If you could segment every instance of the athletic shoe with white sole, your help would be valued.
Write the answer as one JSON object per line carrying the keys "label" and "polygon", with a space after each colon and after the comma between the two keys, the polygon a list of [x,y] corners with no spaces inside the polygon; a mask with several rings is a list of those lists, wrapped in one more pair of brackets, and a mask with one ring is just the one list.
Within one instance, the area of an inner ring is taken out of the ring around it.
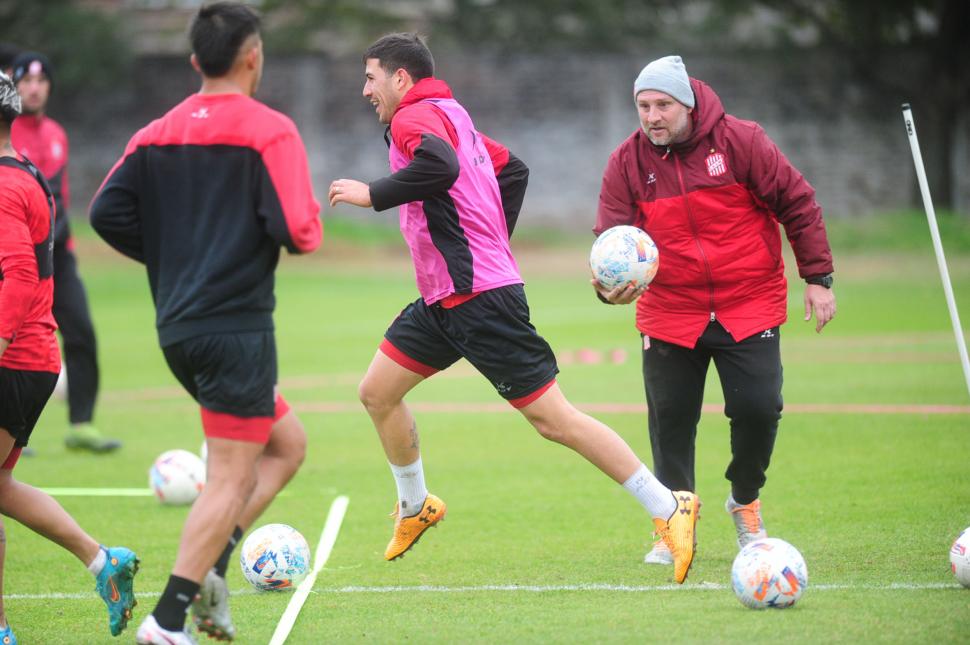
{"label": "athletic shoe with white sole", "polygon": [[109,628],[112,635],[117,636],[125,629],[129,620],[132,616],[132,609],[137,604],[133,589],[133,579],[139,568],[139,560],[132,551],[124,547],[114,547],[108,548],[101,546],[106,555],[106,561],[96,580],[96,590],[107,606],[109,614]]}
{"label": "athletic shoe with white sole", "polygon": [[672,491],[677,507],[667,520],[657,518],[653,520],[657,533],[666,544],[674,558],[674,578],[677,583],[681,584],[685,581],[693,561],[696,544],[695,533],[700,505],[698,496],[690,491]]}
{"label": "athletic shoe with white sole", "polygon": [[153,615],[149,615],[141,624],[136,634],[136,643],[139,645],[198,645],[198,643],[192,635],[186,631],[172,631],[166,630],[160,627]]}
{"label": "athletic shoe with white sole", "polygon": [[225,578],[220,577],[213,568],[206,575],[200,589],[191,606],[192,618],[197,630],[216,640],[231,641],[235,635],[235,628],[232,621],[229,609],[229,592]]}
{"label": "athletic shoe with white sole", "polygon": [[749,543],[759,539],[766,538],[767,534],[760,511],[760,500],[757,499],[747,504],[739,504],[734,500],[733,495],[729,495],[724,508],[731,516],[736,528],[737,536],[737,541],[739,548],[743,548]]}
{"label": "athletic shoe with white sole", "polygon": [[669,548],[662,539],[658,539],[653,545],[651,550],[647,552],[644,558],[644,563],[658,565],[670,565],[674,564],[674,558]]}
{"label": "athletic shoe with white sole", "polygon": [[420,511],[417,515],[401,518],[398,509],[394,510],[395,521],[394,532],[385,552],[385,559],[389,561],[399,558],[414,545],[426,530],[434,526],[446,516],[446,505],[441,499],[429,493],[426,497]]}

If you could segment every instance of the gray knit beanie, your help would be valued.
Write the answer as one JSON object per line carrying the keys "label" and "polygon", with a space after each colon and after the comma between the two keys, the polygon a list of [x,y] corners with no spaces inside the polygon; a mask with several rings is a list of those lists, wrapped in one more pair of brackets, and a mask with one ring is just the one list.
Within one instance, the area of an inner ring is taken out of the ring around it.
{"label": "gray knit beanie", "polygon": [[695,99],[686,70],[685,66],[680,56],[666,56],[653,61],[644,67],[638,76],[634,84],[634,99],[641,91],[648,90],[660,91],[667,94],[691,109],[695,106]]}

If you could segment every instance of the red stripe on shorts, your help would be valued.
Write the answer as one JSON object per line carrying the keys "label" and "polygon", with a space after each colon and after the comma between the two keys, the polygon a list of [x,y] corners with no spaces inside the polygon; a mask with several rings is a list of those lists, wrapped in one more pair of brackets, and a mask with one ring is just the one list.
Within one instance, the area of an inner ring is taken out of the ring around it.
{"label": "red stripe on shorts", "polygon": [[277,394],[274,406],[274,411],[273,422],[278,421],[290,411],[291,407],[281,394]]}
{"label": "red stripe on shorts", "polygon": [[424,364],[408,356],[385,338],[382,342],[379,348],[386,356],[403,367],[409,370],[425,377],[429,377],[438,372],[438,369]]}
{"label": "red stripe on shorts", "polygon": [[507,400],[515,408],[520,409],[534,402],[539,398],[556,383],[555,378],[550,381],[533,392],[527,395],[514,399]]}
{"label": "red stripe on shorts", "polygon": [[211,437],[264,444],[268,442],[274,421],[272,417],[239,417],[229,414],[212,411],[204,408],[200,408],[204,433],[206,437]]}

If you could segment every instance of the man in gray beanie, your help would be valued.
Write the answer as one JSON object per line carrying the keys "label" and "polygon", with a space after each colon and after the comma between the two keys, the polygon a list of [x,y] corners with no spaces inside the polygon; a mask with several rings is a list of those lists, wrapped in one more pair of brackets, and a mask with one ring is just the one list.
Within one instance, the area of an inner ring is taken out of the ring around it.
{"label": "man in gray beanie", "polygon": [[[602,180],[595,234],[617,225],[635,225],[650,234],[660,251],[660,268],[648,291],[625,285],[609,291],[593,280],[599,299],[610,304],[636,303],[636,325],[643,338],[643,372],[648,409],[648,423],[656,476],[664,485],[677,490],[695,491],[695,440],[709,363],[713,360],[719,376],[730,421],[732,457],[725,476],[732,484],[725,506],[735,523],[739,547],[766,536],[758,494],[765,483],[782,408],[782,369],[779,344],[780,326],[787,319],[787,287],[781,250],[780,222],[792,246],[801,278],[805,280],[805,322],[814,315],[819,333],[835,314],[831,254],[820,209],[811,186],[756,123],[726,115],[719,98],[707,84],[689,77],[680,56],[666,56],[648,63],[635,79],[633,91],[640,127],[611,154]],[[663,565],[672,561],[665,543],[658,541],[644,561]]]}

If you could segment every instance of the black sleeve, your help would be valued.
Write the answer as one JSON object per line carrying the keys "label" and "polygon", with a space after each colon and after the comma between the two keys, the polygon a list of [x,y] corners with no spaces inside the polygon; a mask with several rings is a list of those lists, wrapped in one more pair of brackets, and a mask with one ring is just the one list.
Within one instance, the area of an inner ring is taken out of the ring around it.
{"label": "black sleeve", "polygon": [[528,183],[529,169],[522,161],[510,152],[508,162],[497,176],[501,197],[509,235],[511,236],[521,209]]}
{"label": "black sleeve", "polygon": [[135,178],[136,165],[134,155],[130,155],[107,179],[93,201],[90,210],[91,225],[100,236],[111,246],[121,253],[139,262],[144,262],[144,258]]}
{"label": "black sleeve", "polygon": [[451,188],[459,176],[460,168],[456,152],[450,144],[433,134],[422,134],[420,145],[414,151],[414,157],[410,164],[389,176],[369,183],[372,204],[375,210],[380,211],[414,201],[420,201]]}

